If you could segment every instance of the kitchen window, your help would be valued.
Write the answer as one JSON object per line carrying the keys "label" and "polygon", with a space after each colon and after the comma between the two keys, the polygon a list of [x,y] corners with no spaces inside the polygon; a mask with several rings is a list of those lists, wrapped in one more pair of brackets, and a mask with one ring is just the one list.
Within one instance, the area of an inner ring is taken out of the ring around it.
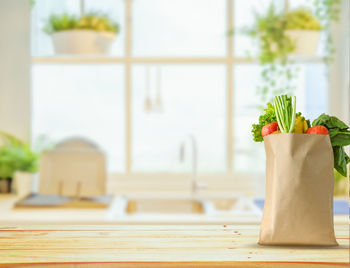
{"label": "kitchen window", "polygon": [[[96,1],[90,0],[36,0],[32,13],[32,141],[37,140],[42,134],[55,142],[70,136],[83,136],[93,140],[108,154],[108,171],[116,173],[190,172],[190,159],[184,163],[179,162],[179,146],[190,135],[194,135],[198,145],[198,172],[203,173],[259,173],[264,171],[264,151],[261,144],[257,145],[252,140],[250,133],[251,124],[257,121],[259,112],[256,88],[260,81],[260,67],[257,61],[246,58],[247,49],[254,55],[255,44],[240,31],[254,22],[254,10],[264,12],[271,1],[265,0],[107,0]],[[106,13],[120,24],[120,29],[109,56],[54,56],[51,38],[41,31],[45,21],[53,13],[59,14],[63,13],[76,14],[97,10]],[[328,86],[325,63],[318,57],[297,61],[300,68],[297,82],[298,110],[305,112],[312,118],[328,109]],[[278,8],[294,8],[299,5],[312,4],[312,1],[273,0]],[[316,90],[319,97],[315,100],[310,97]],[[228,34],[228,29],[235,29],[235,36]],[[191,154],[190,149],[185,152]]]}

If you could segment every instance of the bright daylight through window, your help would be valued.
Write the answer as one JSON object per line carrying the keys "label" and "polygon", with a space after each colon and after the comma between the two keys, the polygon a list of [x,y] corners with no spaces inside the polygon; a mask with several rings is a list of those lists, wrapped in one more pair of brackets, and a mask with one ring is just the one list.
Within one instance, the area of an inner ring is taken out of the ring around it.
{"label": "bright daylight through window", "polygon": [[[198,173],[244,172],[261,173],[265,170],[263,144],[254,144],[250,135],[251,125],[258,119],[260,100],[256,92],[261,80],[261,67],[255,58],[257,52],[252,39],[243,31],[254,24],[254,11],[261,13],[266,12],[271,1],[265,0],[105,0],[98,1],[87,0],[36,0],[32,12],[32,139],[35,143],[42,135],[54,143],[71,136],[82,136],[95,141],[108,154],[108,171],[121,173],[128,172],[190,172],[190,163],[179,161],[180,144],[190,135],[195,137],[198,147]],[[105,13],[119,24],[120,30],[113,43],[110,56],[77,56],[71,57],[55,55],[51,38],[42,29],[51,14],[78,14],[94,11]],[[325,65],[321,59],[322,49],[320,45],[319,56],[297,62],[299,70],[296,80],[299,111],[307,113],[311,119],[328,110],[328,84]],[[292,8],[307,4],[311,7],[312,1],[295,1],[273,0],[277,9]],[[316,104],[311,97],[314,93],[318,95]]]}

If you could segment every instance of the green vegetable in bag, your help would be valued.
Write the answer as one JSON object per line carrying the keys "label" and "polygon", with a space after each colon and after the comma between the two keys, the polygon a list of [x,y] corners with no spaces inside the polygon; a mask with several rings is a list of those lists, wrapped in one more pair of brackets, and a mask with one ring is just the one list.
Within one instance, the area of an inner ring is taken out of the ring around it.
{"label": "green vegetable in bag", "polygon": [[333,148],[334,160],[334,167],[342,176],[347,177],[347,164],[350,163],[350,158],[345,152],[343,147],[350,145],[350,132],[349,128],[346,124],[336,117],[327,115],[323,113],[318,118],[314,120],[312,124],[313,126],[320,125],[325,126],[329,130],[329,134],[331,142]]}
{"label": "green vegetable in bag", "polygon": [[266,125],[275,121],[276,121],[276,117],[275,110],[274,106],[270,103],[268,103],[266,109],[264,109],[265,113],[259,116],[259,124],[253,124],[252,126],[252,130],[253,138],[255,142],[262,142],[263,140],[263,138],[261,132],[262,128]]}

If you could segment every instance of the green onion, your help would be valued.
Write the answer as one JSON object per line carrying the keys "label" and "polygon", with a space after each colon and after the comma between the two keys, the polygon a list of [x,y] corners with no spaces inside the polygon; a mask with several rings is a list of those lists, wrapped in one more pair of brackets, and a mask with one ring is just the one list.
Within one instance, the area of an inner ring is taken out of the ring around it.
{"label": "green onion", "polygon": [[274,103],[276,116],[279,127],[282,133],[292,133],[294,130],[296,115],[296,97],[294,96],[293,98],[286,95],[280,95],[282,96],[278,96],[274,97]]}

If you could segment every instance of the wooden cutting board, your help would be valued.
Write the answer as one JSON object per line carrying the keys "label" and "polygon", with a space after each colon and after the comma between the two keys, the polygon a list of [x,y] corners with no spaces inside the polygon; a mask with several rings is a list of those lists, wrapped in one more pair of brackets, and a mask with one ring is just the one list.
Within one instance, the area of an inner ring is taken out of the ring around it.
{"label": "wooden cutting board", "polygon": [[106,225],[96,226],[38,226],[29,227],[19,226],[6,226],[0,227],[0,267],[33,267],[32,265],[43,267],[181,267],[305,267],[349,267],[349,231],[347,225],[336,225],[336,236],[340,246],[324,248],[320,247],[291,247],[261,246],[256,244],[260,227],[256,225],[244,226],[204,226],[110,226]]}

